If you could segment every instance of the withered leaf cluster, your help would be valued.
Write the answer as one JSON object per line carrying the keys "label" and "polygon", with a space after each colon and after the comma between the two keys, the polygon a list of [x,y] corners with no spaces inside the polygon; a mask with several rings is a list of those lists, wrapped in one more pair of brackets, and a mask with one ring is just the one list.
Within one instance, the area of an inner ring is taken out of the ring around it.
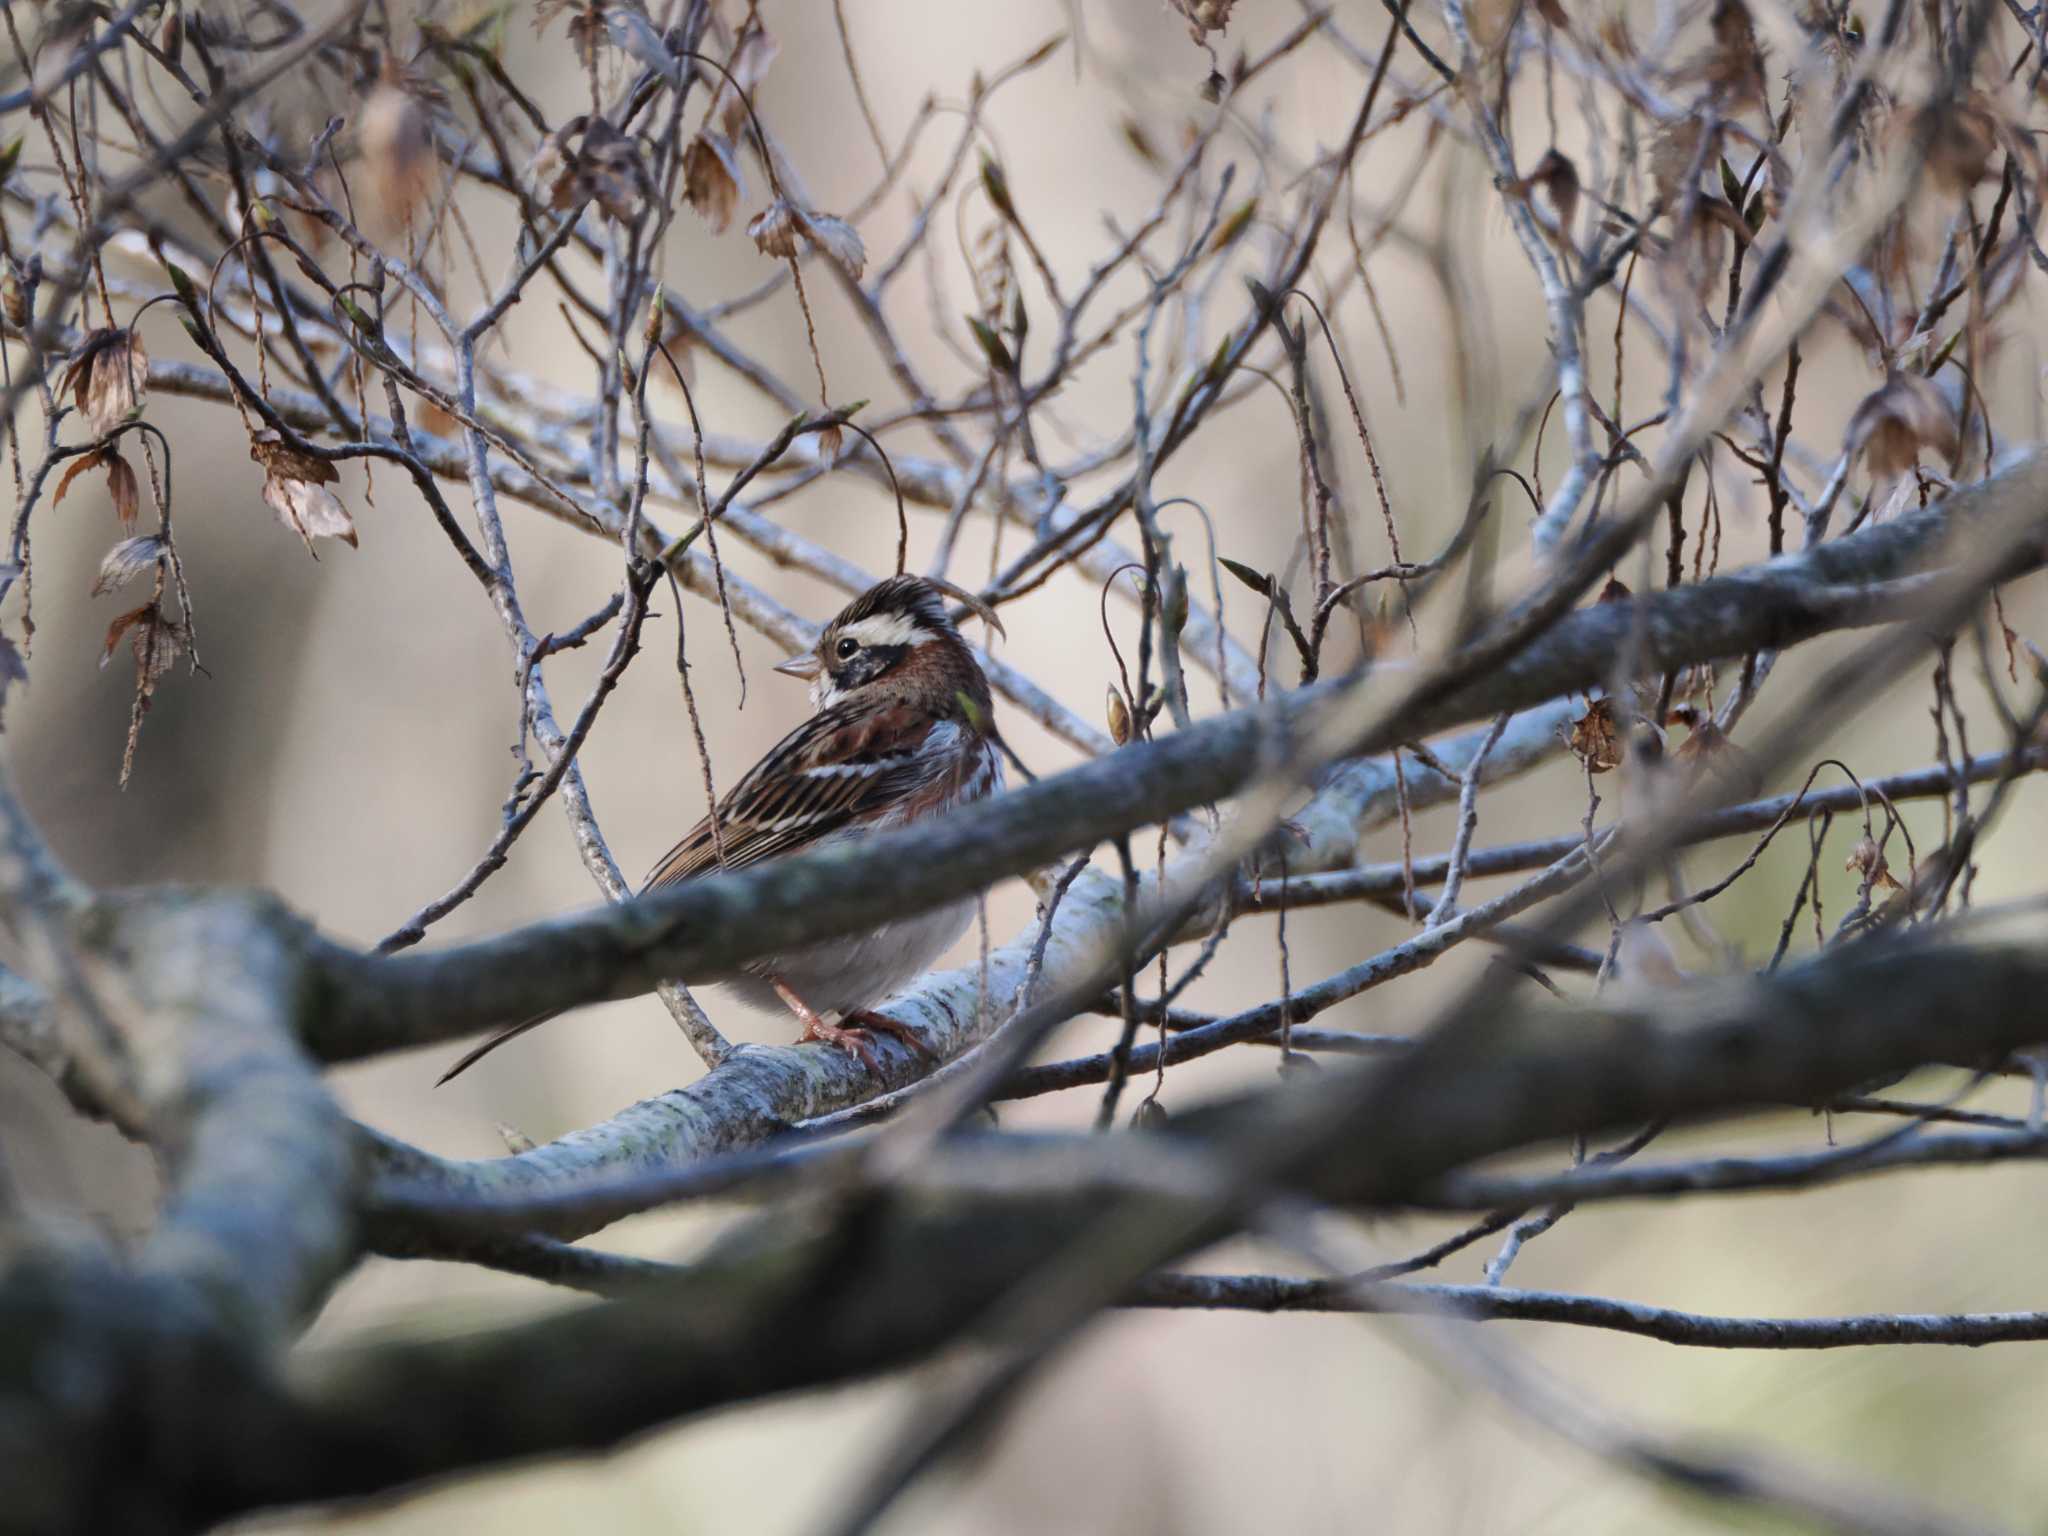
{"label": "withered leaf cluster", "polygon": [[111,444],[104,444],[73,459],[59,479],[52,501],[53,505],[61,503],[75,479],[96,468],[106,468],[108,493],[118,519],[125,531],[132,532],[139,518],[140,494],[138,479],[131,465]]}
{"label": "withered leaf cluster", "polygon": [[749,100],[779,52],[779,44],[765,28],[755,24],[743,33],[736,45],[698,131],[683,153],[684,197],[691,207],[709,222],[715,233],[723,233],[729,226],[744,186],[736,145],[749,117]]}
{"label": "withered leaf cluster", "polygon": [[1672,754],[1673,760],[1696,772],[1710,771],[1746,794],[1760,793],[1764,783],[1758,767],[1718,723],[1712,710],[1687,702],[1674,707],[1667,716],[1666,725],[1684,725],[1688,731],[1687,737]]}
{"label": "withered leaf cluster", "polygon": [[807,244],[833,261],[851,278],[858,280],[864,272],[867,253],[858,232],[842,218],[798,207],[785,197],[778,197],[749,223],[747,232],[762,253],[792,260],[800,254],[800,243]]}
{"label": "withered leaf cluster", "polygon": [[1894,371],[1885,384],[1860,402],[1847,428],[1847,450],[1862,453],[1871,473],[1884,478],[1901,474],[1917,463],[1924,449],[1952,458],[1959,446],[1956,415],[1939,387],[1929,379],[1911,370]]}
{"label": "withered leaf cluster", "polygon": [[605,6],[595,0],[536,0],[532,25],[536,33],[543,33],[557,16],[568,15],[567,34],[580,64],[587,69],[594,63],[597,47],[606,39]]}
{"label": "withered leaf cluster", "polygon": [[265,429],[251,439],[250,454],[267,471],[262,494],[283,525],[300,536],[311,554],[315,538],[336,538],[356,548],[359,536],[347,509],[327,487],[338,477],[332,464],[284,443],[275,431]]}
{"label": "withered leaf cluster", "polygon": [[536,197],[551,210],[564,211],[592,199],[621,224],[634,222],[651,200],[652,188],[637,138],[622,132],[603,117],[576,117],[550,133],[543,141],[530,166],[530,177]]}
{"label": "withered leaf cluster", "polygon": [[147,390],[148,355],[141,338],[128,329],[107,327],[92,331],[71,358],[59,391],[71,394],[95,436],[103,436],[132,417]]}
{"label": "withered leaf cluster", "polygon": [[1573,725],[1569,740],[1569,748],[1589,771],[1596,774],[1611,771],[1624,760],[1625,747],[1612,700],[1604,697],[1591,701],[1586,711]]}
{"label": "withered leaf cluster", "polygon": [[2014,87],[1971,90],[1966,96],[1933,102],[1912,114],[1902,116],[1897,125],[1899,135],[1908,141],[1924,134],[1927,171],[1941,190],[1952,196],[1967,194],[1971,189],[1994,178],[1997,156],[2001,154],[2026,188],[2030,201],[2038,203],[2048,186],[2048,165],[2039,146],[2027,105],[2013,101]]}
{"label": "withered leaf cluster", "polygon": [[1204,43],[1209,32],[1221,33],[1225,31],[1236,0],[1170,0],[1173,9],[1188,22],[1192,39],[1198,43]]}
{"label": "withered leaf cluster", "polygon": [[1895,892],[1905,889],[1903,885],[1894,875],[1879,843],[1867,834],[1855,844],[1843,864],[1846,871],[1859,874],[1874,889],[1887,892]]}
{"label": "withered leaf cluster", "polygon": [[106,668],[125,635],[136,664],[136,679],[129,727],[119,781],[125,787],[132,773],[141,724],[150,707],[157,686],[179,660],[191,653],[191,633],[186,620],[166,614],[158,598],[117,617],[108,627],[100,665]]}

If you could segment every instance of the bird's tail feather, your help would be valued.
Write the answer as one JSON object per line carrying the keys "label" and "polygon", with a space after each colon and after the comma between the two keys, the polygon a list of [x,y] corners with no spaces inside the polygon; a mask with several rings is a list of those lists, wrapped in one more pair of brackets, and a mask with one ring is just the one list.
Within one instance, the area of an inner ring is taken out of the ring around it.
{"label": "bird's tail feather", "polygon": [[505,1027],[490,1035],[455,1062],[435,1083],[436,1087],[444,1085],[500,1046],[534,1028],[558,1016],[563,1010],[555,1010],[535,1015]]}

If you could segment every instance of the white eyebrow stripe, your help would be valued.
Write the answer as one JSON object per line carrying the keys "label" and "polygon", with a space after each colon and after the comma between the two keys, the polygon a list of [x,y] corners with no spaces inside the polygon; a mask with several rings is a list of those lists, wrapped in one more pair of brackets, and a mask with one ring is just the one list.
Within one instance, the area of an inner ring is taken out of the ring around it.
{"label": "white eyebrow stripe", "polygon": [[932,637],[932,632],[910,615],[899,613],[870,615],[845,627],[841,632],[843,637],[850,637],[867,647],[906,645]]}

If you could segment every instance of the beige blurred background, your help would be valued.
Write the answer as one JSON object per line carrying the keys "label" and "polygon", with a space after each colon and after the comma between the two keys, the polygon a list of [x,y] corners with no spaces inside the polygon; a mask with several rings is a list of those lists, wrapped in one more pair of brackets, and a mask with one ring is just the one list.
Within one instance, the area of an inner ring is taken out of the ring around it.
{"label": "beige blurred background", "polygon": [[[242,882],[273,888],[337,939],[370,943],[464,873],[490,839],[511,777],[516,701],[505,635],[407,485],[390,473],[343,480],[362,543],[312,560],[260,502],[260,477],[226,412],[161,398],[149,406],[178,452],[177,513],[209,676],[169,680],[146,724],[134,784],[115,788],[130,687],[126,657],[94,669],[114,600],[84,597],[115,525],[97,490],[38,514],[33,684],[10,700],[5,749],[36,817],[71,866],[95,883]],[[1651,1491],[1561,1445],[1462,1382],[1426,1335],[1392,1321],[1171,1314],[1109,1317],[1044,1374],[984,1456],[898,1506],[892,1531],[1606,1531],[1722,1529],[1724,1512]],[[1520,1256],[1510,1279],[1731,1315],[2022,1309],[2048,1298],[2039,1172],[2009,1169],[1902,1176],[1795,1197],[1755,1196],[1579,1212]],[[1494,1324],[1487,1333],[1638,1424],[1779,1451],[1986,1517],[2038,1526],[2048,1469],[2037,1448],[2040,1348],[1719,1354],[1564,1328]],[[267,1532],[809,1531],[835,1505],[929,1382],[917,1374],[684,1423],[605,1459],[500,1471],[370,1512],[248,1521]],[[1163,6],[1085,4],[1088,59],[1079,79],[1068,51],[997,95],[988,118],[1018,203],[1070,286],[1105,249],[1104,215],[1127,227],[1150,205],[1154,183],[1119,128],[1130,114],[1166,147],[1205,109],[1193,90],[1208,64]],[[689,1080],[699,1069],[656,1001],[586,1010],[531,1036],[437,1093],[443,1049],[336,1073],[353,1114],[439,1153],[479,1157],[502,1151],[499,1123],[544,1140]],[[1466,432],[1452,404],[1445,303],[1412,255],[1390,242],[1371,264],[1405,375],[1402,405],[1356,295],[1337,314],[1410,555],[1440,543],[1464,498]],[[597,814],[631,877],[703,811],[703,790],[672,667],[672,605],[662,596],[649,642],[582,755]],[[873,101],[892,144],[926,91],[946,101],[1074,20],[1072,4],[889,0],[847,9]],[[1546,348],[1535,291],[1486,179],[1453,148],[1405,220],[1461,252],[1489,349],[1476,429],[1496,428],[1535,380]],[[0,1056],[0,1169],[37,1210],[130,1234],[148,1217],[152,1170],[109,1133],[73,1124],[47,1084]],[[1223,553],[1267,569],[1283,564],[1298,526],[1294,432],[1277,399],[1262,391],[1171,462],[1158,493],[1198,495],[1217,517]],[[850,207],[876,173],[825,5],[771,0],[762,9],[783,45],[760,102],[822,208]],[[485,1325],[573,1298],[528,1282],[450,1266],[370,1262],[345,1285],[311,1333],[312,1345]],[[777,653],[744,629],[745,710],[713,608],[690,599],[693,670],[722,786],[803,715],[799,689],[766,673]],[[1087,586],[1072,580],[1011,609],[1008,655],[1091,719],[1112,672]],[[503,510],[534,629],[570,626],[616,587],[616,551],[509,502]],[[434,931],[442,943],[589,903],[595,894],[552,807],[479,896]],[[1356,106],[1362,73],[1328,52],[1305,51],[1237,106],[1294,147],[1334,144]],[[853,480],[818,485],[773,509],[777,519],[879,574],[893,552],[888,505]],[[1925,676],[1898,683],[1830,746],[1868,776],[1927,764],[1934,747]],[[1767,955],[1806,861],[1796,829],[1709,916],[1752,961]],[[1584,782],[1567,759],[1483,801],[1480,843],[1566,831],[1584,810]],[[700,302],[745,291],[766,269],[737,227],[720,239],[685,212],[670,241],[667,274]],[[1394,918],[1338,908],[1291,921],[1297,985],[1403,936]],[[1319,1024],[1407,1031],[1482,961],[1461,950],[1425,974],[1332,1011]],[[836,291],[812,285],[835,400],[900,398]],[[1802,439],[1828,452],[1869,380],[1837,342],[1810,351],[1798,418]],[[2044,797],[2025,790],[1981,859],[1980,902],[2035,889]],[[1191,1002],[1225,1008],[1278,990],[1271,919],[1246,920]],[[1058,419],[1087,443],[1129,419],[1129,338],[1057,399]],[[552,317],[552,300],[516,312],[508,356],[565,387],[588,390],[590,366]],[[556,119],[575,109],[580,78],[558,34],[537,42],[515,17],[507,63]],[[734,324],[735,336],[807,389],[801,320],[784,294]],[[629,1223],[601,1241],[642,1254],[687,1257],[729,1213],[702,1211]],[[2001,434],[2034,435],[2037,364],[2017,347],[1984,383]],[[888,311],[919,364],[950,387],[965,374],[934,339],[916,273],[893,289]],[[765,433],[780,416],[707,363],[697,401],[713,430]],[[1670,1149],[1819,1145],[1819,1120],[1793,1117],[1668,1139]],[[840,596],[725,539],[728,558],[798,611],[823,619]],[[1175,1071],[1167,1107],[1272,1071],[1272,1055],[1246,1050]],[[1385,545],[1355,440],[1329,446],[1367,561]],[[1365,152],[1360,217],[1415,150],[1423,114]],[[1726,565],[1759,548],[1758,506],[1722,460]],[[1296,6],[1246,0],[1228,42],[1256,53],[1300,18]],[[586,650],[548,663],[557,712],[571,715],[599,661]],[[1838,642],[1788,663],[1745,730],[1759,732]],[[1384,1257],[1407,1254],[1450,1228],[1412,1219],[1372,1227]],[[1086,1124],[1094,1098],[1019,1105],[1005,1124]],[[862,228],[871,254],[891,250],[910,219],[900,190]],[[1831,916],[1854,899],[1842,826],[1821,868]],[[1058,769],[1072,753],[1012,715],[1007,728],[1035,768]],[[946,116],[926,138],[907,185],[928,188],[959,123]],[[990,901],[997,943],[1030,920],[1029,892],[1012,885]],[[950,232],[933,240],[951,312],[970,290]],[[1347,0],[1340,22],[1375,49],[1385,26],[1378,3]],[[2007,597],[2014,625],[2047,639],[2037,591]],[[1702,883],[1741,857],[1733,843],[1691,857]],[[1099,1050],[1115,1026],[1079,1020],[1062,1046]],[[721,1017],[744,1038],[783,1039],[784,1021]],[[938,519],[913,512],[912,569],[931,550]],[[1210,343],[1245,301],[1231,283],[1218,289]],[[1417,848],[1446,847],[1447,815],[1417,818]],[[1258,177],[1243,136],[1226,129],[1216,152]],[[149,332],[158,357],[194,356],[174,326]],[[1908,812],[1922,848],[1941,836],[1938,806]],[[1443,1279],[1476,1280],[1486,1243],[1444,1266]],[[986,533],[964,539],[957,571],[986,569]],[[1972,677],[1976,751],[1998,745]],[[1249,594],[1226,595],[1239,634],[1252,635]],[[1522,158],[1540,155],[1540,115],[1526,114]],[[1229,1267],[1286,1261],[1244,1250],[1212,1257]],[[1275,167],[1267,209],[1282,207],[1292,167]],[[1525,509],[1507,502],[1508,549],[1518,548]],[[1376,836],[1374,857],[1398,855],[1398,829]],[[1719,963],[1673,936],[1688,967]],[[487,253],[505,233],[476,211]]]}

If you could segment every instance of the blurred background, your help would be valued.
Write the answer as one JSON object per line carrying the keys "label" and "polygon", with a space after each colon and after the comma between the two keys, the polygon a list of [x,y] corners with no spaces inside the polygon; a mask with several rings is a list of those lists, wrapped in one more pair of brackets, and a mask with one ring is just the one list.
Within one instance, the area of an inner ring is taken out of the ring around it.
{"label": "blurred background", "polygon": [[[506,637],[412,491],[395,473],[343,476],[362,547],[321,546],[318,562],[273,519],[231,413],[161,396],[149,408],[178,453],[177,511],[206,675],[167,680],[145,725],[133,784],[116,788],[132,678],[126,654],[95,668],[117,598],[85,598],[116,525],[96,486],[38,514],[32,680],[7,706],[10,769],[59,854],[92,883],[233,882],[272,888],[336,939],[370,944],[465,873],[490,840],[513,775],[517,704]],[[1401,1321],[1170,1314],[1109,1316],[1047,1370],[981,1458],[898,1506],[889,1528],[906,1532],[1571,1531],[1723,1528],[1726,1512],[1652,1492],[1562,1446],[1446,1372],[1427,1337]],[[2041,1173],[2011,1167],[1890,1177],[1816,1192],[1581,1210],[1521,1255],[1510,1281],[1734,1315],[1979,1311],[2042,1306]],[[1537,1324],[1491,1324],[1490,1334],[1635,1423],[1768,1449],[1907,1489],[1953,1510],[2037,1527],[2048,1471],[2035,1443],[2041,1347],[1722,1354]],[[947,103],[1060,30],[1071,45],[996,95],[987,120],[1018,205],[1062,277],[1078,279],[1158,195],[1124,125],[1134,122],[1171,155],[1198,118],[1207,59],[1163,5],[890,0],[846,9],[876,115],[893,146],[927,92]],[[604,1460],[509,1469],[368,1511],[247,1521],[248,1532],[807,1531],[851,1485],[946,1360],[924,1372],[686,1422]],[[1356,291],[1335,315],[1410,558],[1447,538],[1469,491],[1470,444],[1504,425],[1545,364],[1539,295],[1477,155],[1461,146],[1436,156],[1400,227],[1454,253],[1470,309],[1454,316],[1410,241],[1389,240],[1371,258],[1401,383]],[[353,1115],[441,1154],[478,1158],[503,1151],[502,1126],[545,1140],[692,1079],[701,1070],[656,1001],[648,997],[559,1020],[436,1092],[450,1049],[381,1060],[333,1076]],[[649,641],[581,756],[597,815],[631,878],[703,812],[702,781],[672,666],[672,601],[659,594]],[[0,1055],[0,1168],[16,1196],[48,1216],[127,1236],[148,1220],[154,1170],[111,1132],[78,1124],[42,1078]],[[1157,491],[1201,497],[1228,557],[1282,569],[1300,530],[1294,428],[1277,397],[1256,393],[1172,461]],[[782,46],[759,103],[822,209],[852,207],[877,175],[828,10],[807,0],[761,7]],[[341,1288],[309,1345],[486,1325],[576,1298],[473,1268],[371,1260]],[[689,598],[693,675],[721,788],[807,712],[800,687],[767,673],[778,652],[744,628],[745,708],[714,607]],[[1089,585],[1070,576],[1008,610],[1007,657],[1091,720],[1114,673]],[[478,897],[436,928],[431,943],[491,932],[595,900],[561,817],[549,808]],[[508,536],[534,630],[567,629],[616,589],[617,550],[508,502]],[[1334,49],[1303,49],[1232,108],[1303,149],[1339,142],[1367,77]],[[1932,763],[1936,738],[1927,676],[1871,680],[1870,706],[1828,746],[1866,777]],[[871,485],[841,475],[774,506],[774,518],[880,575],[893,557],[893,512]],[[1807,863],[1796,827],[1707,915],[1752,964],[1768,955]],[[1573,830],[1586,806],[1583,773],[1564,756],[1482,801],[1480,845]],[[666,274],[699,304],[747,291],[769,270],[737,224],[722,238],[685,213],[670,238]],[[1295,984],[1335,971],[1410,931],[1376,908],[1333,908],[1289,920]],[[936,273],[895,287],[888,313],[918,365],[952,384],[966,373],[928,331],[927,284],[956,312],[969,292],[962,243],[944,232],[930,242]],[[1871,381],[1858,351],[1819,331],[1799,390],[1800,436],[1830,453]],[[1334,1010],[1318,1024],[1402,1033],[1486,962],[1471,945],[1423,974]],[[812,285],[834,400],[901,396],[836,289]],[[2036,890],[2045,800],[2026,786],[1980,856],[1979,903]],[[1056,417],[1077,443],[1108,440],[1130,419],[1128,336],[1058,396]],[[1224,1010],[1278,991],[1272,918],[1246,918],[1188,1002]],[[515,6],[505,62],[554,121],[577,110],[582,74],[558,32],[536,39]],[[589,391],[593,369],[545,303],[525,304],[508,327],[508,360],[566,389]],[[2002,437],[2036,438],[2039,362],[2022,339],[1979,381]],[[733,335],[792,381],[809,378],[802,319],[786,293],[734,319]],[[707,1208],[626,1223],[602,1241],[633,1253],[686,1258],[732,1214]],[[710,430],[766,436],[782,415],[708,361],[694,388]],[[1795,1115],[1669,1137],[1670,1151],[1821,1145],[1822,1120]],[[1341,429],[1327,448],[1365,565],[1386,552],[1360,445]],[[793,609],[822,621],[843,596],[727,538],[725,556]],[[1273,1053],[1244,1049],[1172,1071],[1167,1108],[1272,1072]],[[1739,471],[1720,481],[1724,569],[1760,552],[1761,500]],[[1429,113],[1364,151],[1359,223],[1414,156]],[[1262,52],[1303,14],[1271,0],[1238,5],[1223,53]],[[1744,726],[1753,737],[1848,640],[1802,648]],[[1260,166],[1228,130],[1215,150],[1281,207],[1299,166]],[[1086,1125],[1096,1106],[1086,1093],[1010,1107],[1005,1125]],[[569,717],[602,659],[588,649],[548,662],[557,713]],[[1854,902],[1847,822],[1819,864],[1829,914]],[[1034,769],[1058,770],[1074,753],[1011,711],[1004,727]],[[901,189],[862,223],[870,254],[894,249],[913,217]],[[1385,1259],[1409,1254],[1452,1228],[1416,1218],[1373,1227]],[[958,128],[943,116],[912,160],[905,187],[930,186]],[[1030,892],[1012,883],[989,901],[995,943],[1032,920]],[[1386,16],[1375,0],[1342,0],[1339,23],[1377,49]],[[1460,406],[1450,343],[1460,324],[1479,346],[1475,391]],[[1103,1048],[1116,1025],[1084,1017],[1063,1032],[1059,1054]],[[2006,594],[2013,627],[2043,637],[2038,586]],[[1746,842],[1691,853],[1696,885],[1732,868]],[[1518,573],[1526,508],[1507,502],[1502,579]],[[510,249],[503,208],[471,212],[484,251]],[[786,1021],[724,1013],[728,1034],[780,1041]],[[1999,746],[1972,664],[1958,665],[1962,700]],[[954,571],[987,569],[988,529],[970,524]],[[1448,847],[1450,812],[1416,818],[1417,852]],[[940,519],[913,511],[910,568],[923,568]],[[1254,598],[1226,591],[1234,632],[1256,645]],[[1941,838],[1941,806],[1905,810],[1921,848]],[[197,357],[169,323],[147,330],[156,357]],[[1447,1263],[1443,1279],[1477,1280],[1486,1243]],[[1213,338],[1246,302],[1234,285],[1217,290]],[[1247,1246],[1209,1257],[1227,1267],[1285,1266]],[[1662,368],[1646,361],[1629,397],[1654,400]],[[270,110],[319,122],[330,108],[280,98]],[[1727,964],[1672,933],[1686,968]],[[1399,827],[1375,834],[1371,857],[1399,857]],[[1612,389],[1612,362],[1593,344],[1597,388]],[[1525,115],[1525,160],[1544,147]],[[1111,606],[1127,643],[1136,612]]]}

